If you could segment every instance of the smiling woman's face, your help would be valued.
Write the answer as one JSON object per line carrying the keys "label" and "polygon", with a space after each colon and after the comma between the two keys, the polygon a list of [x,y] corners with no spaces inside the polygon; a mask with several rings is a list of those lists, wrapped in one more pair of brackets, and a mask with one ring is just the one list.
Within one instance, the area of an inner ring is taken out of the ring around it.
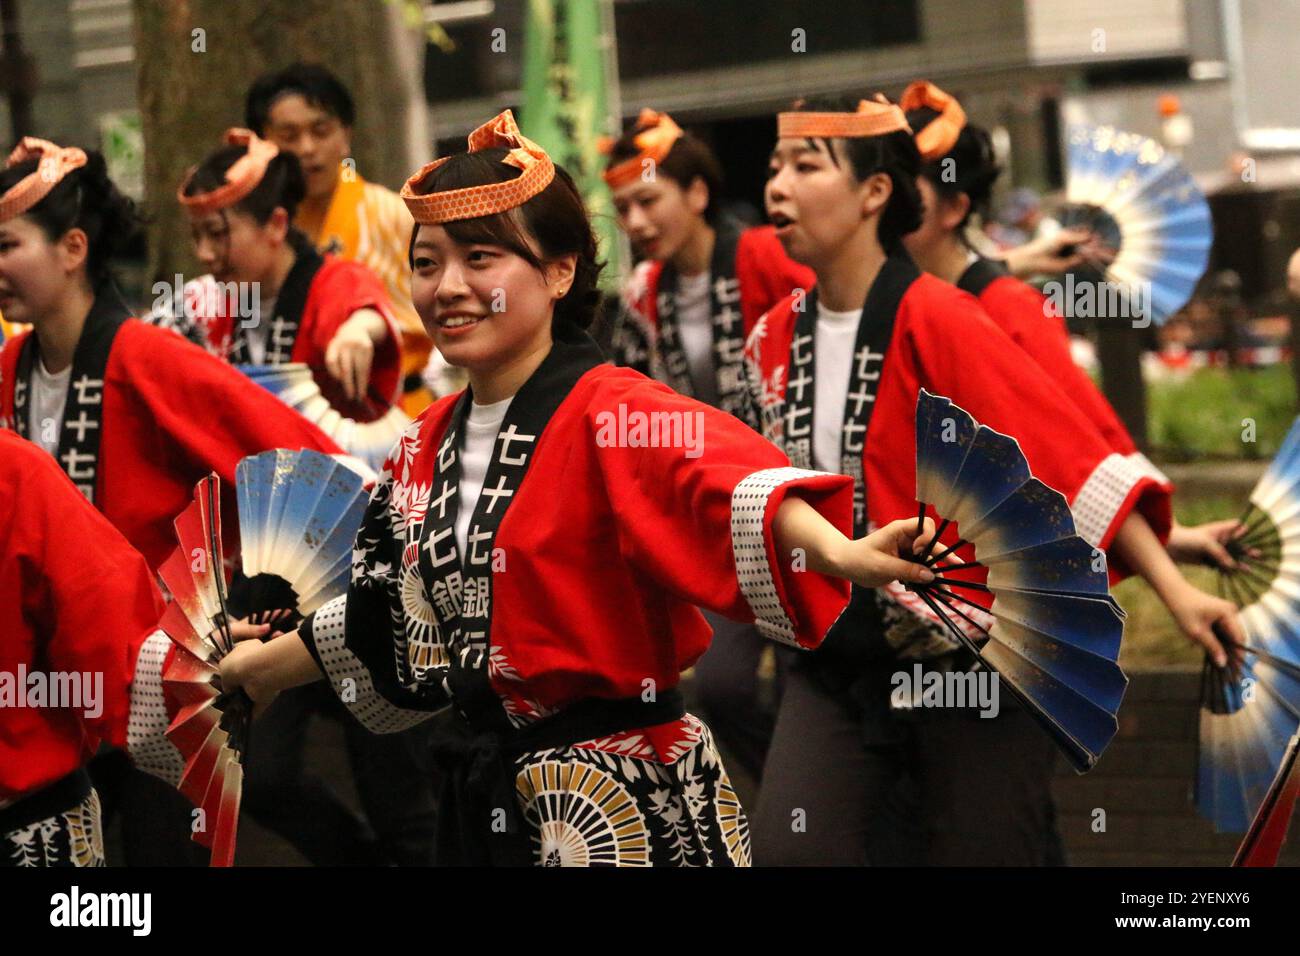
{"label": "smiling woman's face", "polygon": [[528,261],[504,246],[479,243],[463,244],[451,237],[442,225],[420,225],[413,248],[412,300],[426,330],[448,364],[482,372],[502,367],[549,339],[556,294],[568,288],[563,264],[555,274],[543,274]]}

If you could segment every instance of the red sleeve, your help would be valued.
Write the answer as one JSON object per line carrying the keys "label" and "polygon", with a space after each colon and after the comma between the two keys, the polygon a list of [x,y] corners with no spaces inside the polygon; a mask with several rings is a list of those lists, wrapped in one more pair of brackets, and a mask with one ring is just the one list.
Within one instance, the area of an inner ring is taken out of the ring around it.
{"label": "red sleeve", "polygon": [[[1171,522],[1170,488],[1116,454],[1076,404],[996,326],[972,296],[924,275],[905,296],[896,335],[911,367],[920,370],[920,386],[951,399],[981,423],[1016,438],[1034,474],[1069,499],[1079,535],[1106,551],[1124,519],[1136,506],[1163,541],[1167,539]],[[1131,571],[1112,558],[1110,565],[1113,577],[1122,577]]]}
{"label": "red sleeve", "polygon": [[1080,408],[1106,440],[1112,450],[1126,456],[1136,451],[1136,447],[1123,423],[1087,373],[1076,365],[1070,353],[1068,331],[1063,320],[1049,308],[1047,299],[1033,287],[1013,277],[1003,276],[990,283],[980,296],[980,302],[993,319]]}
{"label": "red sleeve", "polygon": [[817,279],[813,270],[790,259],[771,226],[759,226],[745,230],[739,238],[736,254],[736,272],[740,287],[742,313],[746,335],[751,331],[758,317],[799,288],[809,292],[814,286]]}
{"label": "red sleeve", "polygon": [[[401,349],[401,332],[393,314],[387,291],[381,279],[362,263],[328,256],[312,284],[304,312],[304,320],[313,355],[318,356],[321,366],[328,345],[344,322],[356,311],[367,308],[374,309],[383,317],[388,327],[388,335],[376,348],[371,371],[370,390],[373,402],[382,407],[377,410],[381,414],[396,401],[400,385]],[[333,405],[335,397],[327,394]]]}
{"label": "red sleeve", "polygon": [[215,470],[224,483],[233,486],[235,467],[243,457],[273,448],[312,449],[328,454],[342,454],[342,450],[326,435],[291,408],[223,362],[169,332],[131,320],[119,331],[119,343],[114,346],[114,358],[121,360],[121,373],[148,415],[185,461],[184,468],[198,477]]}
{"label": "red sleeve", "polygon": [[5,548],[4,573],[19,575],[26,618],[42,623],[44,658],[41,665],[53,672],[102,675],[102,696],[98,708],[82,710],[84,722],[96,737],[118,748],[126,747],[133,678],[140,650],[160,619],[164,605],[144,559],[82,495],[47,453],[14,435],[4,440],[0,454],[13,468],[5,481],[21,483],[21,505],[10,512],[9,546]]}
{"label": "red sleeve", "polygon": [[[631,373],[620,372],[597,393],[588,410],[611,508],[618,517],[622,558],[682,600],[755,625],[767,638],[802,647],[816,647],[849,600],[849,582],[808,571],[796,557],[777,553],[773,524],[780,502],[791,493],[804,498],[847,536],[852,533],[852,479],[793,468],[777,448],[732,416]],[[631,429],[639,421],[678,422],[682,440],[667,448],[633,444]],[[621,441],[617,423],[626,415],[628,441]]]}

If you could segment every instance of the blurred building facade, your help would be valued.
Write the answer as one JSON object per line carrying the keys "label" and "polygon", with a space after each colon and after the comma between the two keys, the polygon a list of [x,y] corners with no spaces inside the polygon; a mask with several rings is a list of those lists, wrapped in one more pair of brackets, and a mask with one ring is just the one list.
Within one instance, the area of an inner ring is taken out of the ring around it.
{"label": "blurred building facade", "polygon": [[[774,129],[773,114],[799,95],[897,93],[911,79],[927,77],[961,97],[970,117],[992,130],[1008,172],[999,187],[1026,186],[1047,193],[1063,184],[1061,132],[1071,122],[1104,122],[1161,139],[1165,123],[1157,104],[1173,95],[1191,137],[1182,148],[1184,161],[1210,190],[1285,192],[1300,183],[1300,103],[1289,93],[1300,86],[1300,0],[913,0],[615,0],[622,113],[629,118],[645,105],[668,111],[712,142],[729,172],[727,200],[757,212]],[[139,185],[139,133],[131,0],[6,0],[35,69],[31,131],[56,140],[106,146],[116,176],[131,190]],[[454,52],[428,47],[423,78],[434,149],[460,149],[465,133],[503,107],[519,107],[525,0],[456,0],[427,4],[458,46]],[[1290,241],[1288,209],[1257,212],[1280,246]],[[1233,155],[1247,149],[1254,164],[1249,182],[1227,170]],[[0,98],[0,116],[13,134],[7,99]]]}

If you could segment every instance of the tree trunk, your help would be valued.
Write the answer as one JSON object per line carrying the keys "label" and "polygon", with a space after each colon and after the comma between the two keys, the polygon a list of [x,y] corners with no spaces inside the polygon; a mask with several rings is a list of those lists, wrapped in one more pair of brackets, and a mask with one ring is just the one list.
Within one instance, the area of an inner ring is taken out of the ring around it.
{"label": "tree trunk", "polygon": [[1098,323],[1097,352],[1102,375],[1103,391],[1138,447],[1145,451],[1147,447],[1147,417],[1145,385],[1141,369],[1143,334],[1129,325],[1126,320],[1102,318]]}
{"label": "tree trunk", "polygon": [[246,89],[259,74],[302,60],[326,64],[349,87],[357,107],[352,139],[353,153],[360,176],[395,188],[410,173],[407,114],[410,101],[405,85],[387,52],[391,40],[389,7],[383,0],[259,0],[258,4],[231,3],[227,0],[134,0],[135,47],[137,51],[139,100],[145,147],[146,210],[151,217],[148,277],[170,281],[175,274],[196,275],[187,219],[174,196],[185,171],[218,146],[221,134],[230,126],[243,126]]}

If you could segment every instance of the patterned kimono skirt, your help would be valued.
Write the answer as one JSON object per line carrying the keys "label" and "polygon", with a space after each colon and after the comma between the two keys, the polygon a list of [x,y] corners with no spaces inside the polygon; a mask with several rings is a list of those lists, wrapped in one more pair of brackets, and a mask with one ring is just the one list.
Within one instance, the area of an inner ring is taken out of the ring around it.
{"label": "patterned kimono skirt", "polygon": [[516,790],[537,862],[541,866],[750,866],[749,825],[706,725],[690,713],[679,720],[642,730],[628,731],[569,746],[527,754],[516,761]]}
{"label": "patterned kimono skirt", "polygon": [[0,867],[105,867],[100,801],[95,789],[87,786],[79,800],[66,809],[0,832]]}

